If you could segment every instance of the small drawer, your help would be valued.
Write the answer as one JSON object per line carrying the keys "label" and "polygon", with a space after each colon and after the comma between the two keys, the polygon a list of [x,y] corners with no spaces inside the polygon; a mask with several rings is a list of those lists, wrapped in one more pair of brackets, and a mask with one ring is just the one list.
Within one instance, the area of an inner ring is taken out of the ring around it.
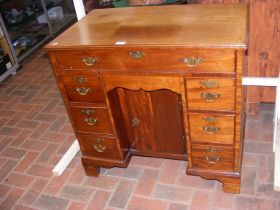
{"label": "small drawer", "polygon": [[226,78],[201,78],[199,79],[186,79],[187,94],[187,98],[188,108],[192,110],[222,110],[229,111],[235,109],[235,80]]}
{"label": "small drawer", "polygon": [[120,151],[117,138],[104,136],[85,135],[79,134],[78,137],[79,142],[81,151],[84,156],[88,156],[100,158],[117,159],[121,159],[121,151]]}
{"label": "small drawer", "polygon": [[74,75],[76,76],[70,75],[72,76],[62,76],[58,79],[62,84],[65,90],[67,97],[70,102],[78,102],[97,103],[105,103],[105,100],[100,82],[100,81],[97,76],[90,76]]}
{"label": "small drawer", "polygon": [[85,132],[100,133],[109,134],[113,133],[111,125],[107,108],[103,108],[97,107],[99,108],[91,107],[71,107],[71,111],[75,126],[78,130],[78,131]]}
{"label": "small drawer", "polygon": [[155,70],[155,71],[164,69],[182,71],[216,72],[235,73],[235,54],[234,50],[223,49],[211,49],[211,51],[203,49],[173,48],[160,47],[154,48],[137,48],[115,47],[117,48],[89,49],[85,50],[57,51],[50,53],[54,66],[56,70],[61,69],[75,70],[80,69],[88,70],[93,69],[116,70]]}
{"label": "small drawer", "polygon": [[215,115],[203,114],[199,114],[191,113],[193,114],[189,114],[190,136],[192,142],[203,142],[214,143],[229,144],[233,144],[234,140],[234,128],[235,118],[234,116],[224,115]]}
{"label": "small drawer", "polygon": [[233,162],[234,158],[233,147],[226,146],[208,145],[192,145],[191,154],[192,152],[192,164],[194,168],[211,169],[215,170],[228,171],[232,171],[233,169]]}

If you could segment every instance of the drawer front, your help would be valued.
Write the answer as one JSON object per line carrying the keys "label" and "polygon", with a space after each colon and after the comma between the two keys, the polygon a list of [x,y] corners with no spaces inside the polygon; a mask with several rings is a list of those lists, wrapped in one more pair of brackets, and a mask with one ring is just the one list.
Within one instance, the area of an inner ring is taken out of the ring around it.
{"label": "drawer front", "polygon": [[192,163],[194,168],[210,169],[224,171],[232,171],[233,169],[233,159],[234,161],[233,154],[233,148],[231,147],[222,146],[210,145],[192,145]]}
{"label": "drawer front", "polygon": [[188,108],[192,110],[224,110],[229,111],[235,109],[235,80],[226,78],[209,78],[205,79],[201,78],[199,79],[186,79],[187,94],[187,98]]}
{"label": "drawer front", "polygon": [[233,116],[216,115],[202,114],[189,114],[190,133],[190,137],[192,142],[205,142],[214,143],[229,144],[233,144],[234,140],[234,129],[235,117]]}
{"label": "drawer front", "polygon": [[61,75],[60,80],[66,92],[67,97],[70,102],[78,102],[97,103],[105,103],[105,100],[101,86],[100,81],[97,76],[87,76],[77,75],[71,76],[73,75],[69,76],[62,76]]}
{"label": "drawer front", "polygon": [[100,136],[86,135],[82,135],[80,134],[78,135],[79,139],[80,148],[83,154],[83,155],[88,156],[100,158],[115,159],[121,159],[121,152],[118,146],[118,142],[117,138]]}
{"label": "drawer front", "polygon": [[111,125],[107,108],[84,107],[71,107],[71,111],[75,126],[76,128],[77,126],[78,131],[85,132],[100,133],[109,134],[113,133],[113,131]]}
{"label": "drawer front", "polygon": [[204,50],[177,48],[159,48],[155,49],[127,48],[106,49],[66,51],[59,51],[53,52],[53,65],[58,69],[83,69],[88,70],[88,69],[131,70],[164,70],[162,69],[171,70],[209,72],[235,72],[235,54],[234,50],[222,50],[218,49]]}

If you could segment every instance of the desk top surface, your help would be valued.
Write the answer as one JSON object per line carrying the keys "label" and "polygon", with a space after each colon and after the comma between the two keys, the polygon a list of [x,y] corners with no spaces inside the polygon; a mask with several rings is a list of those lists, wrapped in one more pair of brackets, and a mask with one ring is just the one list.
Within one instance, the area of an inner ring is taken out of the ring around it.
{"label": "desk top surface", "polygon": [[247,4],[193,4],[191,5],[180,5],[139,7],[117,8],[94,10],[72,26],[51,42],[44,48],[48,50],[55,49],[76,48],[88,46],[92,47],[133,46],[172,46],[220,48],[238,48],[245,49],[247,44],[247,29],[248,25],[247,21]]}

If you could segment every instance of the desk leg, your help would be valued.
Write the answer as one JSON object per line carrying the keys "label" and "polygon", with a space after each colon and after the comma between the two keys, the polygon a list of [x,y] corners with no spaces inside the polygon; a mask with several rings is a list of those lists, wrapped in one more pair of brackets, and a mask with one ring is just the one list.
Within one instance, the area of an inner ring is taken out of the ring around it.
{"label": "desk leg", "polygon": [[218,180],[223,183],[223,191],[226,192],[231,193],[235,193],[239,194],[240,192],[240,176],[239,178],[235,177],[220,177],[216,180]]}
{"label": "desk leg", "polygon": [[87,161],[86,159],[82,158],[81,160],[86,174],[87,176],[91,176],[98,177],[100,173],[100,167],[94,165]]}

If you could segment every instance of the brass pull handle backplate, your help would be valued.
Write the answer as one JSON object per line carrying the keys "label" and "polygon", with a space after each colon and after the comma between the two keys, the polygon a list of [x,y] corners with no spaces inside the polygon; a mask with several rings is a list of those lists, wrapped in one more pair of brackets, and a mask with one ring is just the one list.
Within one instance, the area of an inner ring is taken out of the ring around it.
{"label": "brass pull handle backplate", "polygon": [[212,146],[210,147],[209,147],[205,150],[208,152],[215,153],[213,152],[218,152],[218,149]]}
{"label": "brass pull handle backplate", "polygon": [[81,77],[77,77],[73,79],[77,82],[77,83],[82,84],[86,82],[87,80],[85,78]]}
{"label": "brass pull handle backplate", "polygon": [[205,158],[208,162],[209,163],[213,164],[219,162],[220,161],[220,157],[216,156],[205,156]]}
{"label": "brass pull handle backplate", "polygon": [[219,85],[218,81],[214,80],[200,80],[200,82],[199,82],[201,86],[209,88],[215,87],[219,86]]}
{"label": "brass pull handle backplate", "polygon": [[98,120],[98,118],[94,118],[90,117],[91,118],[85,118],[84,120],[87,124],[92,126],[96,124]]}
{"label": "brass pull handle backplate", "polygon": [[131,124],[132,127],[134,127],[138,126],[141,122],[138,118],[134,117],[136,118],[132,119]]}
{"label": "brass pull handle backplate", "polygon": [[202,127],[203,131],[204,131],[210,134],[212,134],[217,133],[220,129],[220,128],[213,126],[204,126]]}
{"label": "brass pull handle backplate", "polygon": [[144,56],[144,52],[138,51],[131,51],[130,53],[129,51],[129,56],[134,59],[140,59]]}
{"label": "brass pull handle backplate", "polygon": [[84,57],[83,59],[82,57],[82,61],[85,65],[89,66],[93,66],[97,61],[97,58],[93,57]]}
{"label": "brass pull handle backplate", "polygon": [[76,90],[76,92],[80,93],[79,94],[84,96],[85,95],[91,90],[90,88],[82,87],[81,88],[77,87]]}
{"label": "brass pull handle backplate", "polygon": [[106,150],[106,146],[99,144],[94,144],[94,149],[98,152],[102,153]]}
{"label": "brass pull handle backplate", "polygon": [[201,118],[205,121],[210,123],[217,122],[217,118],[210,116],[205,117]]}
{"label": "brass pull handle backplate", "polygon": [[201,58],[189,57],[185,57],[187,58],[183,58],[183,63],[184,63],[188,66],[192,67],[199,66],[197,65],[201,63],[205,61]]}
{"label": "brass pull handle backplate", "polygon": [[201,98],[206,101],[213,101],[219,98],[220,96],[220,94],[216,93],[201,93]]}
{"label": "brass pull handle backplate", "polygon": [[86,115],[90,115],[96,112],[94,111],[96,110],[90,109],[81,109],[81,112]]}

